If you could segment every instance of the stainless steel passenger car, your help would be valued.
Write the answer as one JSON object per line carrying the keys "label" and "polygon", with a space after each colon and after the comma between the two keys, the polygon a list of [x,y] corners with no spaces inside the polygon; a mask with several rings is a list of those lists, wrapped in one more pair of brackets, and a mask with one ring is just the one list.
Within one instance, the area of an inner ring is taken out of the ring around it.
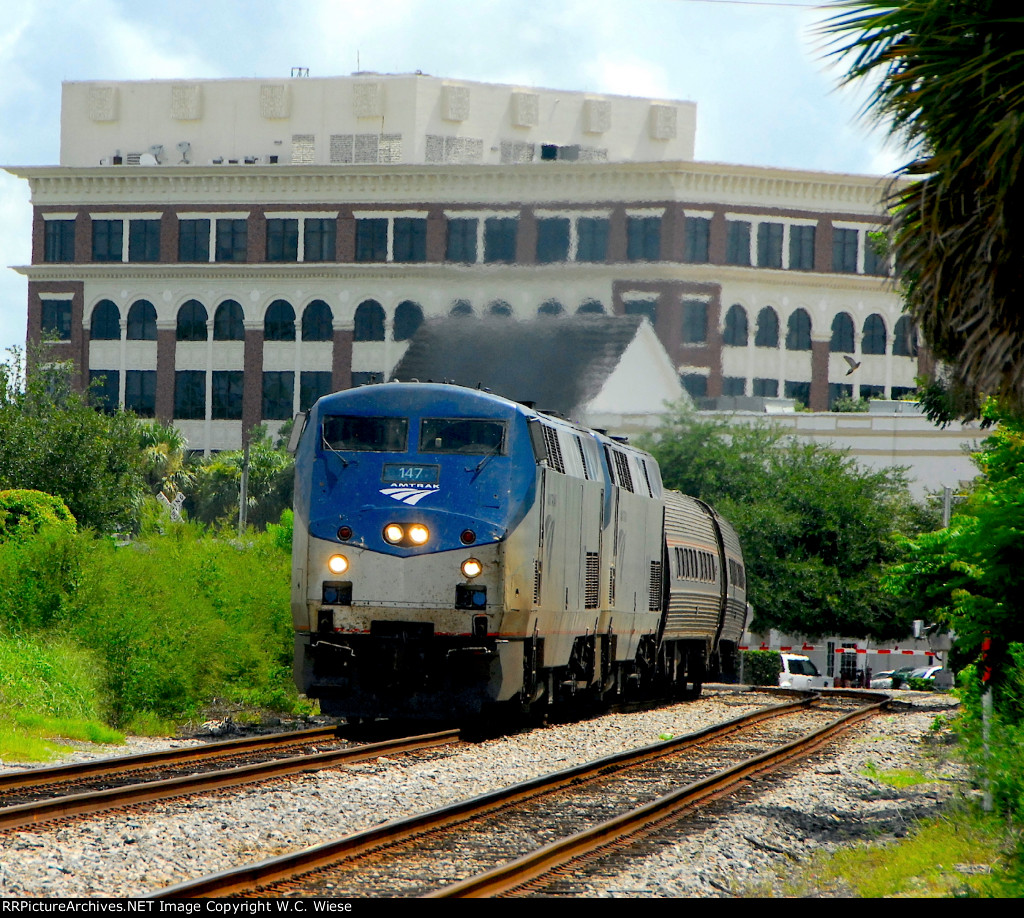
{"label": "stainless steel passenger car", "polygon": [[297,450],[292,602],[296,683],[328,713],[355,718],[398,717],[447,718],[478,714],[498,706],[515,709],[600,701],[632,694],[698,694],[711,655],[741,634],[746,610],[742,555],[731,527],[699,501],[663,491],[658,465],[651,456],[620,441],[484,392],[447,385],[391,383],[348,390],[323,398],[312,408]]}

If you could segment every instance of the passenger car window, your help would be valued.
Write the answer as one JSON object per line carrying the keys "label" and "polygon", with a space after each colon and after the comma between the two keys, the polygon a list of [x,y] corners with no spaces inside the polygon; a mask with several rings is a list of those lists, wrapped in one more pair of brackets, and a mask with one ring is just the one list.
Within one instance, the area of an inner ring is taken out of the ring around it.
{"label": "passenger car window", "polygon": [[440,418],[426,418],[421,421],[419,448],[420,452],[441,453],[484,454],[490,453],[501,454],[504,448],[505,423],[501,421],[476,419]]}
{"label": "passenger car window", "polygon": [[322,440],[324,448],[335,451],[356,451],[405,452],[407,448],[408,430],[408,419],[402,418],[343,416],[329,416],[324,419],[322,431]]}

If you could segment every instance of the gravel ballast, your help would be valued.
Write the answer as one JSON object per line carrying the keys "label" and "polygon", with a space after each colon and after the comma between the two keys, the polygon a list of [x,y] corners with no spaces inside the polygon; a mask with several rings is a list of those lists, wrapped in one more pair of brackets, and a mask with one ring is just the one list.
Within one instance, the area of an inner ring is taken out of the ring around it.
{"label": "gravel ballast", "polygon": [[[663,734],[681,735],[777,701],[763,694],[741,694],[711,691],[697,701],[640,713],[616,714],[487,741],[369,762],[235,790],[224,794],[182,799],[62,825],[0,834],[0,896],[130,896],[324,841],[354,831],[626,749],[650,744]],[[875,718],[786,777],[744,793],[742,808],[728,816],[703,815],[680,832],[679,840],[662,841],[653,853],[611,861],[599,880],[580,885],[579,896],[721,896],[756,885],[774,883],[779,868],[807,858],[812,852],[860,838],[901,834],[914,818],[934,813],[953,792],[953,782],[940,781],[897,791],[861,773],[871,763],[879,769],[924,767],[922,742],[940,706],[953,706],[943,695],[914,698],[922,708]]]}

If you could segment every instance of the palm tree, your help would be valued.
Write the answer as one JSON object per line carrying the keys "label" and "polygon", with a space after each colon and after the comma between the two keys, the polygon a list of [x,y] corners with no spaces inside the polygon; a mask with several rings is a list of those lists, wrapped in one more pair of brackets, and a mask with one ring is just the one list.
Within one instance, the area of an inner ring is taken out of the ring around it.
{"label": "palm tree", "polygon": [[144,475],[154,495],[168,489],[171,496],[194,484],[194,473],[186,464],[187,438],[171,423],[152,421],[138,424],[139,444],[142,450]]}
{"label": "palm tree", "polygon": [[1024,111],[1024,9],[1003,0],[852,0],[823,26],[834,54],[849,63],[844,81],[876,80],[867,112],[904,141],[912,159],[900,171],[911,180],[893,193],[893,245],[898,276],[903,284],[907,309],[936,355],[952,367],[954,384],[975,398],[990,394],[1017,411],[1024,410]]}

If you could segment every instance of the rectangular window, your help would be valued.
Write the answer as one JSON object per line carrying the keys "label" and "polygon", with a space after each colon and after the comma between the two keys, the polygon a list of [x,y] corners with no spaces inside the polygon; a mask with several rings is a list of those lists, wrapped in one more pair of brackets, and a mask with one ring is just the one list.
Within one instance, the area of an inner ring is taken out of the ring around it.
{"label": "rectangular window", "polygon": [[247,219],[217,219],[216,224],[216,245],[215,260],[219,262],[247,262]]}
{"label": "rectangular window", "polygon": [[133,412],[140,417],[151,418],[155,416],[156,388],[156,378],[157,374],[155,370],[127,370],[125,376],[125,410]]}
{"label": "rectangular window", "polygon": [[97,408],[110,414],[117,409],[119,400],[119,370],[90,370],[90,393]]}
{"label": "rectangular window", "polygon": [[746,221],[727,221],[726,264],[750,266],[750,252],[751,224]]}
{"label": "rectangular window", "polygon": [[723,377],[722,392],[723,396],[734,397],[741,397],[745,395],[745,386],[746,380],[742,377]]}
{"label": "rectangular window", "polygon": [[42,315],[41,328],[42,334],[47,337],[55,337],[61,341],[71,341],[72,303],[70,299],[41,299],[41,306]]}
{"label": "rectangular window", "polygon": [[92,223],[92,262],[122,262],[123,246],[123,220],[118,219],[113,220],[94,219]]}
{"label": "rectangular window", "polygon": [[488,263],[514,263],[516,256],[516,242],[518,226],[518,217],[507,217],[503,218],[493,217],[485,219],[484,234],[484,261]]}
{"label": "rectangular window", "polygon": [[837,272],[850,273],[857,273],[857,252],[859,231],[855,229],[843,229],[835,228],[833,232],[833,270]]}
{"label": "rectangular window", "polygon": [[175,371],[175,398],[174,419],[200,420],[205,419],[206,398],[206,372],[201,370]]}
{"label": "rectangular window", "polygon": [[420,423],[419,451],[433,453],[451,453],[489,455],[501,455],[504,451],[505,421],[458,418],[424,418]]}
{"label": "rectangular window", "polygon": [[321,396],[330,394],[333,390],[331,373],[322,371],[303,371],[300,375],[300,398],[299,411],[308,411]]}
{"label": "rectangular window", "polygon": [[361,218],[356,220],[356,262],[386,262],[387,256],[388,218]]}
{"label": "rectangular window", "polygon": [[757,241],[758,257],[758,267],[782,268],[782,256],[784,228],[782,224],[776,223],[760,223],[758,227]]}
{"label": "rectangular window", "polygon": [[702,374],[681,374],[680,381],[687,393],[693,398],[705,398],[707,395],[707,389],[708,377]]}
{"label": "rectangular window", "polygon": [[813,270],[815,254],[815,227],[808,225],[801,226],[795,225],[790,227],[789,264],[789,268],[793,270]]}
{"label": "rectangular window", "polygon": [[336,260],[336,233],[337,223],[334,218],[309,218],[304,220],[304,245],[303,260],[307,262],[332,262]]}
{"label": "rectangular window", "polygon": [[754,378],[752,390],[754,397],[771,397],[773,398],[778,396],[778,380],[774,379],[758,378]]}
{"label": "rectangular window", "polygon": [[649,300],[632,300],[624,302],[624,313],[627,315],[639,315],[646,316],[654,327],[656,326],[657,310],[657,300],[651,299]]}
{"label": "rectangular window", "polygon": [[685,221],[684,254],[684,261],[691,263],[707,263],[709,259],[710,219],[703,217],[687,217]]}
{"label": "rectangular window", "polygon": [[244,371],[212,371],[211,417],[216,420],[242,420],[244,379]]}
{"label": "rectangular window", "polygon": [[604,262],[607,257],[607,249],[609,222],[608,218],[584,217],[578,219],[577,224],[578,240],[577,261],[584,262]]}
{"label": "rectangular window", "polygon": [[298,262],[298,220],[289,218],[267,218],[266,223],[266,260],[272,262]]}
{"label": "rectangular window", "polygon": [[353,371],[351,375],[353,388],[360,386],[381,383],[386,379],[383,371]]}
{"label": "rectangular window", "polygon": [[880,385],[860,384],[859,391],[860,398],[873,399],[885,399],[885,389],[884,385]]}
{"label": "rectangular window", "polygon": [[839,399],[843,398],[852,399],[853,389],[852,384],[833,383],[829,383],[828,388],[828,395],[829,409],[832,410]]}
{"label": "rectangular window", "polygon": [[406,452],[408,437],[408,419],[389,417],[329,416],[324,418],[322,430],[323,444],[331,450],[386,452]]}
{"label": "rectangular window", "polygon": [[707,340],[707,302],[695,300],[684,300],[682,304],[683,312],[682,343],[687,344],[705,344]]}
{"label": "rectangular window", "polygon": [[656,216],[648,217],[627,217],[627,259],[631,261],[660,261],[660,247],[661,217]]}
{"label": "rectangular window", "polygon": [[393,219],[393,261],[398,262],[426,262],[426,237],[427,221],[423,218],[398,218]]}
{"label": "rectangular window", "polygon": [[44,247],[43,260],[48,263],[61,262],[73,262],[75,257],[75,220],[45,220],[44,225]]}
{"label": "rectangular window", "polygon": [[810,382],[794,381],[786,380],[784,387],[784,397],[793,399],[806,407],[810,402],[810,392],[811,386]]}
{"label": "rectangular window", "polygon": [[885,236],[880,233],[868,233],[865,239],[864,262],[864,273],[869,275],[886,276],[888,272],[888,258],[878,250],[885,244]]}
{"label": "rectangular window", "polygon": [[568,260],[570,244],[570,219],[561,217],[541,218],[537,221],[536,261],[540,263],[549,263],[564,262]]}
{"label": "rectangular window", "polygon": [[266,420],[286,420],[293,417],[294,371],[280,371],[278,372],[262,372],[262,418]]}
{"label": "rectangular window", "polygon": [[179,221],[178,256],[179,262],[190,263],[201,263],[210,261],[209,243],[210,239],[210,221],[203,219],[184,219]]}
{"label": "rectangular window", "polygon": [[447,239],[446,260],[454,262],[469,263],[475,263],[477,259],[477,242],[478,220],[469,218],[450,218],[447,222]]}
{"label": "rectangular window", "polygon": [[128,261],[133,262],[157,262],[160,258],[160,235],[161,221],[157,219],[129,220],[129,244]]}

